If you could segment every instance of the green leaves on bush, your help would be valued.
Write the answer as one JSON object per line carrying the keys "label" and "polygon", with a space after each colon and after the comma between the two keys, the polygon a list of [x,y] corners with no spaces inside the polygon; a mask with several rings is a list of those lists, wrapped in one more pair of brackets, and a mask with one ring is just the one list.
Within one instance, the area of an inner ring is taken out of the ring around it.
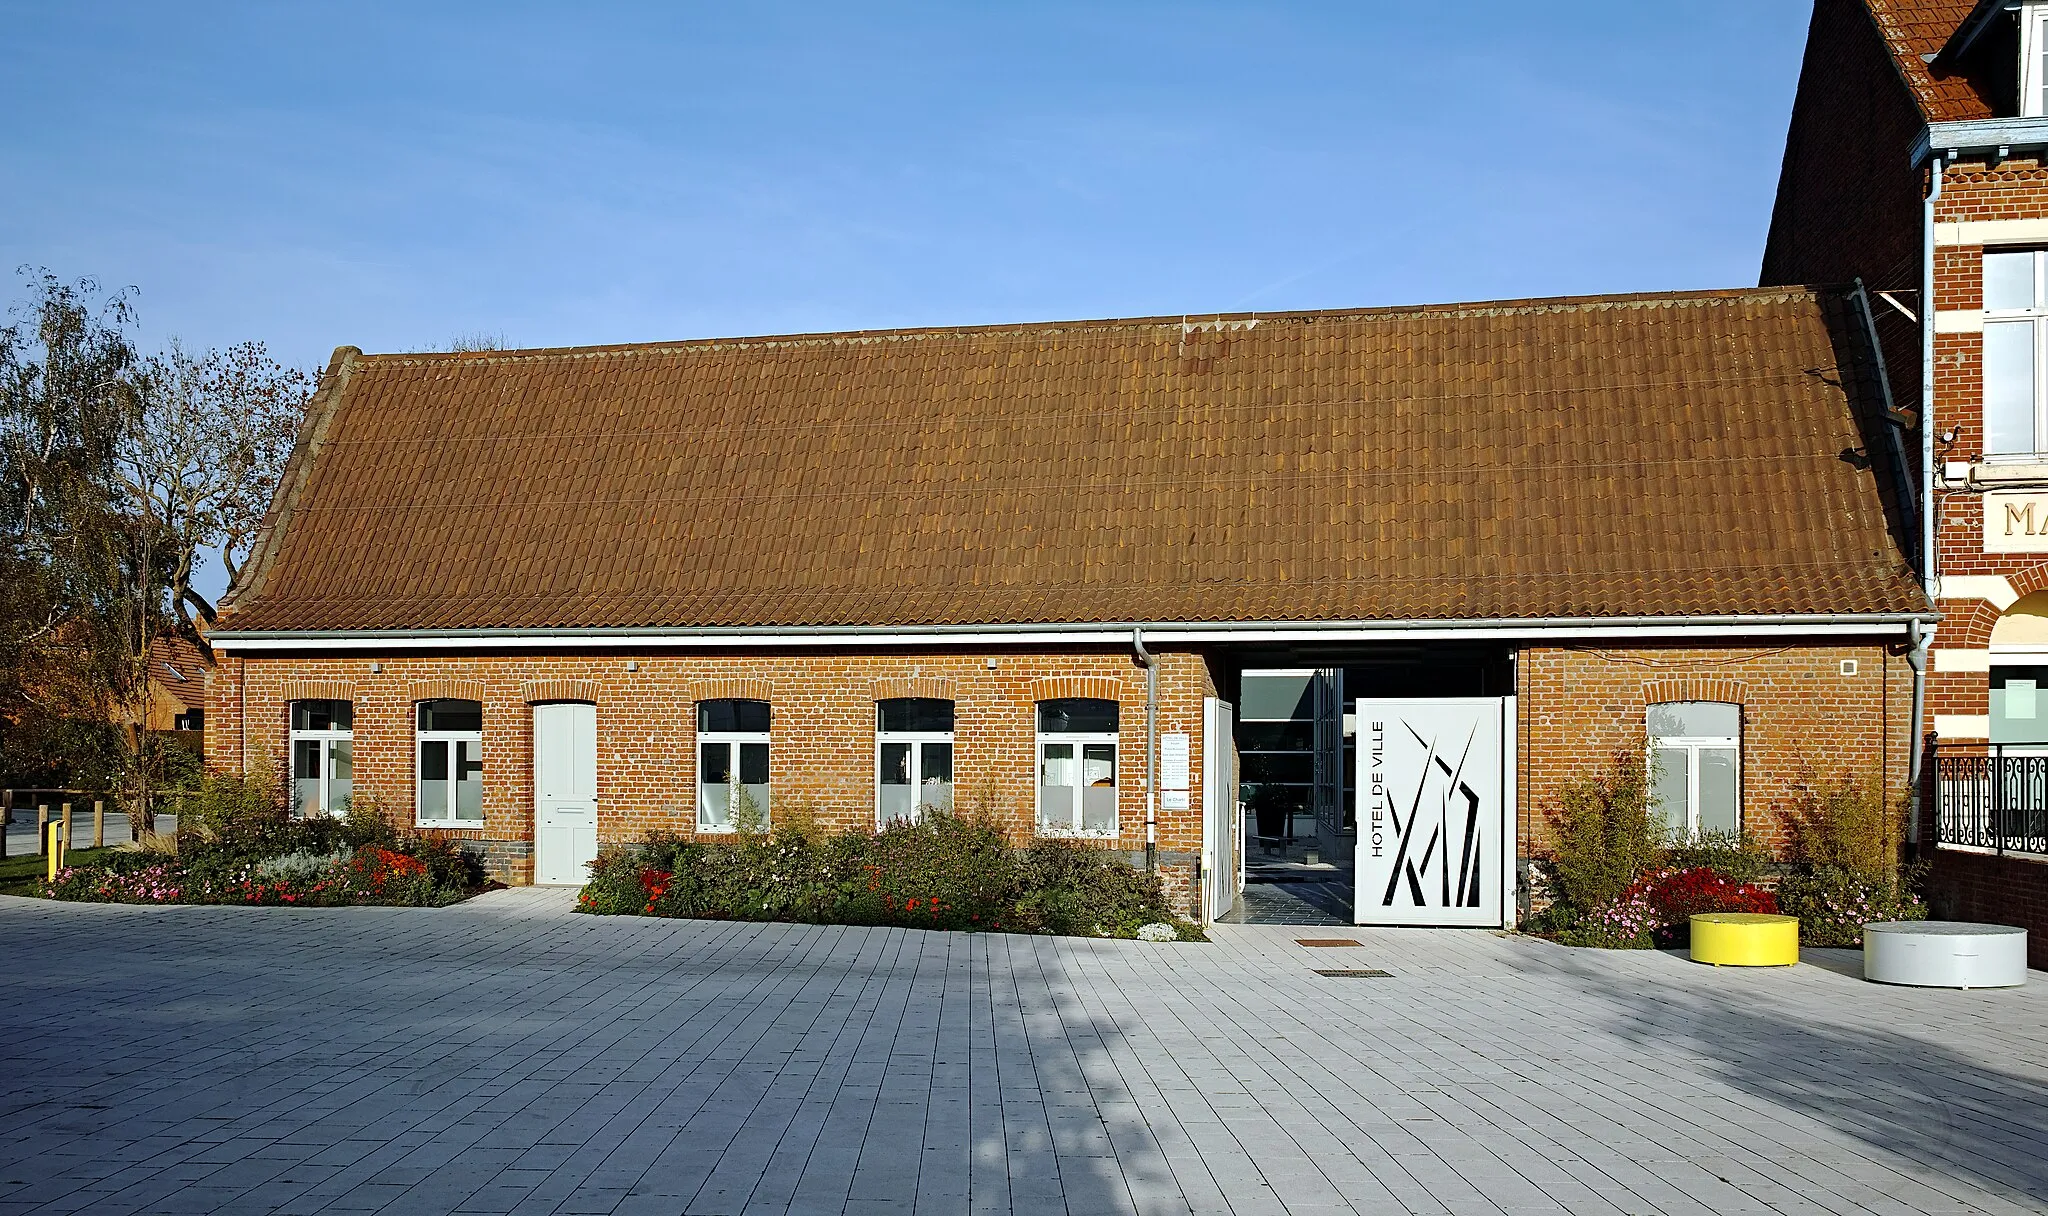
{"label": "green leaves on bush", "polygon": [[1564,917],[1573,919],[1619,900],[1638,874],[1659,862],[1664,829],[1653,811],[1645,749],[1616,751],[1605,770],[1578,776],[1561,790],[1551,816],[1554,856],[1545,869],[1554,902]]}
{"label": "green leaves on bush", "polygon": [[880,832],[825,835],[796,824],[714,840],[689,840],[667,833],[650,834],[638,847],[606,849],[592,866],[592,877],[579,896],[579,910],[592,913],[1066,934],[1132,936],[1145,922],[1175,922],[1183,938],[1199,938],[1198,928],[1179,924],[1168,908],[1158,878],[1129,866],[1113,853],[1074,841],[1039,840],[1022,849],[1011,849],[1001,829],[987,818],[930,811],[917,822],[895,822]]}
{"label": "green leaves on bush", "polygon": [[1861,947],[1863,925],[1874,922],[1926,919],[1928,909],[1910,889],[1911,873],[1896,881],[1855,872],[1839,866],[1820,866],[1806,873],[1788,875],[1778,885],[1777,896],[1781,912],[1799,917],[1801,944],[1811,946]]}

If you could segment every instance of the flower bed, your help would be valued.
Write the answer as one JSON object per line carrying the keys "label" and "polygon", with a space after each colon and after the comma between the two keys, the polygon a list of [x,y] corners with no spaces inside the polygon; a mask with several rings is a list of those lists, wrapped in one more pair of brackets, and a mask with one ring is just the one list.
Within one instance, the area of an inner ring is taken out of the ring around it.
{"label": "flower bed", "polygon": [[47,897],[76,901],[145,904],[215,904],[297,906],[387,905],[440,906],[466,898],[487,886],[478,858],[448,839],[399,831],[367,804],[354,807],[346,817],[293,819],[287,812],[280,788],[260,778],[210,777],[195,809],[182,816],[176,839],[157,838],[142,846],[106,850],[84,863],[62,869],[41,888]]}
{"label": "flower bed", "polygon": [[1613,902],[1591,910],[1579,923],[1559,936],[1568,944],[1621,948],[1682,947],[1689,943],[1690,919],[1693,915],[1724,912],[1773,914],[1779,910],[1774,894],[1750,883],[1738,882],[1707,866],[1683,869],[1655,869],[1640,876]]}
{"label": "flower bed", "polygon": [[[1071,841],[1041,840],[1015,850],[992,823],[933,811],[915,823],[896,823],[878,833],[852,832],[830,835],[790,827],[705,842],[656,833],[637,846],[606,849],[592,866],[593,877],[579,895],[578,911],[601,914],[910,927],[1136,938],[1148,926],[1167,926],[1177,940],[1204,940],[1199,927],[1177,919],[1167,905],[1157,877],[1130,867],[1115,855]],[[1154,927],[1148,941],[1166,936]]]}

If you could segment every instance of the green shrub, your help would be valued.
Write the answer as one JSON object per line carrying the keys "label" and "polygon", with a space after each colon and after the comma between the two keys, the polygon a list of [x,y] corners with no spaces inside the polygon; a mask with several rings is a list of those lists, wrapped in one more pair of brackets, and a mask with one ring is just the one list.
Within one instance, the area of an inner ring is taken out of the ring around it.
{"label": "green shrub", "polygon": [[1910,869],[1893,878],[1868,875],[1840,866],[1826,865],[1781,879],[1776,893],[1780,911],[1799,917],[1801,944],[1812,946],[1861,947],[1863,924],[1875,922],[1926,919],[1926,905],[1909,889],[1919,873]]}
{"label": "green shrub", "polygon": [[737,832],[725,838],[689,840],[667,833],[652,834],[636,847],[603,850],[578,901],[580,912],[722,919],[1132,936],[1147,922],[1171,923],[1182,939],[1201,940],[1200,929],[1177,921],[1169,911],[1157,876],[1140,872],[1107,851],[1071,841],[1041,840],[1021,850],[1009,847],[1000,828],[986,815],[929,810],[919,821],[894,823],[878,833],[820,834],[797,813],[766,833]]}
{"label": "green shrub", "polygon": [[1838,869],[1890,884],[1897,878],[1907,828],[1909,800],[1904,794],[1888,794],[1880,782],[1843,773],[1831,779],[1811,780],[1800,791],[1792,817],[1792,860],[1815,870]]}
{"label": "green shrub", "polygon": [[1735,883],[1754,883],[1772,866],[1773,858],[1768,846],[1748,832],[1717,831],[1704,832],[1691,839],[1673,842],[1664,849],[1658,864],[1663,868],[1674,870],[1710,869]]}
{"label": "green shrub", "polygon": [[1652,806],[1644,749],[1616,751],[1606,769],[1574,778],[1560,791],[1551,814],[1553,858],[1542,868],[1553,899],[1564,907],[1563,916],[1583,916],[1595,909],[1613,905],[1641,872],[1659,862],[1665,831]]}

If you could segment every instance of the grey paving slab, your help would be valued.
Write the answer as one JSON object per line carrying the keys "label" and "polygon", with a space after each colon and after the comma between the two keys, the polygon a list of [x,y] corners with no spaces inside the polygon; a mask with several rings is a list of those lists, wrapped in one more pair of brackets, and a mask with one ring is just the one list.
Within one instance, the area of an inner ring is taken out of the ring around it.
{"label": "grey paving slab", "polygon": [[[1355,929],[1358,948],[1303,949],[1285,926],[1220,926],[1211,946],[579,917],[566,891],[504,891],[447,910],[113,908],[0,898],[0,1212],[1135,1213],[2012,1213],[2048,1211],[2048,976],[2019,990],[1961,993],[1864,985],[1851,952],[1814,952],[1807,966],[1760,972],[1699,968],[1672,954],[1582,952],[1480,931]],[[1329,980],[1317,968],[1384,968],[1391,979]]]}

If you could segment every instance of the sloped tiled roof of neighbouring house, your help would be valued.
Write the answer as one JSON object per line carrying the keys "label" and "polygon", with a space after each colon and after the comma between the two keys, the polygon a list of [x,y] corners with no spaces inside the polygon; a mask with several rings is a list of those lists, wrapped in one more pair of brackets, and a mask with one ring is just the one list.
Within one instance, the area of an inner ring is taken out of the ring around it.
{"label": "sloped tiled roof of neighbouring house", "polygon": [[1849,304],[1836,293],[1776,288],[1350,311],[929,329],[553,350],[369,356],[337,351],[259,550],[231,600],[229,631],[1355,620],[1924,611],[1925,601],[1900,560],[1852,409],[1873,404]]}
{"label": "sloped tiled roof of neighbouring house", "polygon": [[1993,117],[1994,109],[1977,84],[1955,65],[1929,63],[1980,5],[1978,0],[1863,0],[1885,41],[1900,73],[1929,123]]}
{"label": "sloped tiled roof of neighbouring house", "polygon": [[166,633],[151,640],[148,654],[150,679],[189,708],[203,708],[205,704],[205,677],[210,664],[196,645],[186,638]]}

